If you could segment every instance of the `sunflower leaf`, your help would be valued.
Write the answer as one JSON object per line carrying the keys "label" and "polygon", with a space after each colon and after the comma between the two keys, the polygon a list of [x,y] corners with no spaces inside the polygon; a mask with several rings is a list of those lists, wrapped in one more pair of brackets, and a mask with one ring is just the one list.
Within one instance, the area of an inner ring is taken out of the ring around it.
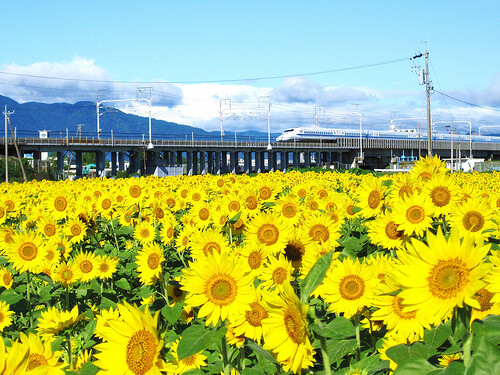
{"label": "sunflower leaf", "polygon": [[183,331],[181,340],[180,340],[177,351],[179,361],[190,356],[200,352],[206,349],[213,344],[221,340],[221,339],[226,333],[227,329],[223,327],[216,329],[203,327],[202,325],[197,324],[187,328],[187,329]]}
{"label": "sunflower leaf", "polygon": [[258,344],[254,341],[250,340],[247,340],[246,343],[247,346],[258,355],[262,357],[264,359],[270,362],[276,363],[276,359],[272,356],[270,352],[264,349]]}
{"label": "sunflower leaf", "polygon": [[130,291],[131,289],[131,287],[129,281],[124,277],[115,282],[115,286],[124,290]]}
{"label": "sunflower leaf", "polygon": [[311,327],[313,331],[322,336],[326,338],[343,339],[355,336],[356,332],[355,328],[352,322],[344,317],[338,317],[326,325],[320,324],[312,324]]}
{"label": "sunflower leaf", "polygon": [[300,285],[301,291],[301,295],[300,299],[303,304],[307,303],[309,299],[311,293],[320,285],[324,278],[330,266],[332,259],[333,255],[333,251],[331,251],[320,258],[317,261]]}

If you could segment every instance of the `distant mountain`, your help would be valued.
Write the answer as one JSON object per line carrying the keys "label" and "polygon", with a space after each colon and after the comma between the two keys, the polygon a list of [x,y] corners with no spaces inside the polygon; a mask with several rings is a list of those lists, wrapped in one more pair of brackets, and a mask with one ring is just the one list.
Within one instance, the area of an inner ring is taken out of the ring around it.
{"label": "distant mountain", "polygon": [[[94,102],[83,101],[72,104],[64,103],[57,103],[49,104],[34,102],[19,103],[7,97],[0,95],[0,107],[3,111],[6,105],[8,111],[16,111],[10,117],[12,126],[16,129],[17,137],[39,137],[38,130],[49,130],[49,137],[65,136],[67,131],[70,137],[77,135],[77,129],[81,123],[81,137],[96,137],[97,133],[96,116],[96,106]],[[100,116],[101,137],[110,138],[112,131],[115,138],[133,138],[148,137],[148,118],[126,113],[113,109],[109,113],[105,113]],[[191,139],[193,136],[195,140],[220,140],[220,132],[216,131],[208,132],[200,128],[156,119],[152,119],[151,125],[153,139]],[[249,137],[253,141],[262,141],[267,140],[267,133],[252,131],[237,133],[237,137]],[[234,132],[226,131],[224,139],[229,141],[234,139]],[[101,113],[105,112],[101,108]]]}

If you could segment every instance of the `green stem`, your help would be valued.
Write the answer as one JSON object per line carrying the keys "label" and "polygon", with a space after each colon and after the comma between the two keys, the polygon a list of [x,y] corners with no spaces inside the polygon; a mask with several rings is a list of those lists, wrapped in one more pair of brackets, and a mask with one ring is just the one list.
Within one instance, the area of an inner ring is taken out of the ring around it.
{"label": "green stem", "polygon": [[116,231],[114,229],[113,219],[110,220],[113,236],[114,236],[115,244],[118,252],[120,250],[119,248],[118,239],[117,241]]}
{"label": "green stem", "polygon": [[360,360],[361,347],[360,332],[360,313],[356,313],[355,315],[355,319],[356,339],[357,343],[356,352],[356,361],[359,362]]}
{"label": "green stem", "polygon": [[70,311],[69,304],[69,286],[66,286],[65,301],[65,307],[67,311]]}
{"label": "green stem", "polygon": [[331,365],[329,357],[327,351],[326,338],[322,336],[320,337],[321,349],[325,373],[326,375],[330,375],[332,374],[331,369]]}
{"label": "green stem", "polygon": [[224,335],[222,338],[221,343],[222,341],[222,349],[223,365],[223,369],[225,374],[230,374],[231,367],[228,359],[227,344],[226,336]]}
{"label": "green stem", "polygon": [[68,332],[67,336],[67,340],[68,344],[67,343],[68,349],[68,354],[69,368],[72,369],[72,355],[71,340],[71,336],[69,332]]}
{"label": "green stem", "polygon": [[469,363],[471,356],[471,347],[473,338],[473,334],[470,330],[468,333],[468,336],[463,346],[463,360],[465,367],[467,367]]}
{"label": "green stem", "polygon": [[30,271],[27,271],[27,279],[26,294],[28,303],[29,311],[29,315],[30,329],[33,325],[33,317],[32,306],[30,296],[31,279],[31,275]]}

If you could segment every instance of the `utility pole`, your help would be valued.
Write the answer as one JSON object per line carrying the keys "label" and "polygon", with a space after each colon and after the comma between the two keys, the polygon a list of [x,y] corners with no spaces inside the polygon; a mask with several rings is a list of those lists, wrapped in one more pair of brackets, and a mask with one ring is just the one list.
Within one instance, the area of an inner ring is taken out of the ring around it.
{"label": "utility pole", "polygon": [[426,48],[426,50],[424,54],[421,53],[415,56],[411,59],[421,58],[419,57],[425,56],[425,61],[426,65],[425,70],[420,69],[420,66],[413,66],[411,71],[415,71],[420,77],[419,82],[420,85],[426,85],[427,112],[427,124],[428,152],[428,156],[432,158],[432,125],[430,105],[430,93],[432,88],[429,75],[429,62],[428,64],[429,57],[429,53]]}
{"label": "utility pole", "polygon": [[431,88],[429,76],[429,67],[428,63],[429,53],[426,49],[425,54],[426,67],[425,76],[426,85],[427,107],[427,120],[428,142],[428,156],[432,158],[432,133],[430,105],[430,94]]}
{"label": "utility pole", "polygon": [[7,105],[5,105],[5,109],[3,113],[4,114],[5,124],[5,182],[7,183],[9,182],[8,177],[8,129],[7,125],[8,125],[9,116],[14,113],[14,111],[8,112],[7,109]]}

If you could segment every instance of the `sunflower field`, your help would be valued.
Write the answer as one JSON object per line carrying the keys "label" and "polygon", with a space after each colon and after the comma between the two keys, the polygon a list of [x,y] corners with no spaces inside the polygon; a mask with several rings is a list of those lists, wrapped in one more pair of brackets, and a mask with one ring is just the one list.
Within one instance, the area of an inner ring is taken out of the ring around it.
{"label": "sunflower field", "polygon": [[0,374],[236,374],[247,375],[302,374],[444,374],[500,374],[500,173],[450,173],[438,157],[421,159],[409,173],[383,176],[334,172],[272,172],[251,177],[246,175],[154,177],[0,184]]}

